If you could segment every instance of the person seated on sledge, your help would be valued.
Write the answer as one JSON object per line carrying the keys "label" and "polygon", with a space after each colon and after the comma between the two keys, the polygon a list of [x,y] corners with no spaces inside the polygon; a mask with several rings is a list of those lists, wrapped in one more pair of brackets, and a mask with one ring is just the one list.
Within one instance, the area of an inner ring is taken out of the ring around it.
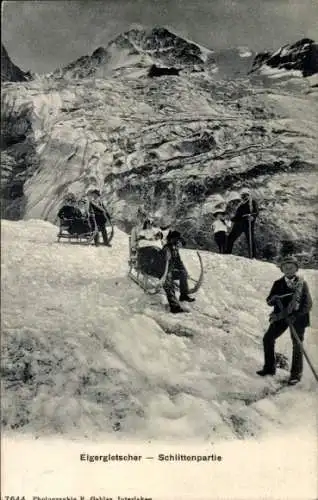
{"label": "person seated on sledge", "polygon": [[[180,301],[192,302],[196,299],[189,297],[188,274],[179,254],[179,248],[186,243],[181,236],[180,232],[174,230],[169,232],[167,236],[167,242],[162,251],[165,255],[165,259],[169,258],[169,263],[167,277],[163,287],[167,297],[171,313],[179,313],[186,312],[180,305]],[[179,280],[180,286],[180,294],[179,301],[176,297],[174,284],[174,280]]]}
{"label": "person seated on sledge", "polygon": [[163,236],[160,228],[155,227],[151,219],[147,218],[144,222],[142,229],[139,232],[137,236],[137,267],[145,273],[156,277],[160,277],[160,266],[158,261],[160,257],[160,252],[162,248],[162,238]]}
{"label": "person seated on sledge", "polygon": [[89,217],[89,207],[88,200],[85,198],[80,198],[77,204],[80,211],[81,211],[82,217],[87,218]]}
{"label": "person seated on sledge", "polygon": [[85,235],[89,236],[98,229],[97,228],[94,214],[89,212],[89,206],[87,198],[82,198],[77,201],[77,207],[81,213],[81,218],[76,219],[72,225],[72,232],[84,237]]}
{"label": "person seated on sledge", "polygon": [[162,248],[162,241],[163,235],[161,229],[155,226],[152,219],[148,217],[144,222],[143,226],[139,233],[137,237],[137,242],[138,250],[145,247],[152,246]]}
{"label": "person seated on sledge", "polygon": [[99,244],[99,232],[101,232],[103,240],[105,246],[111,246],[108,240],[108,236],[106,228],[106,222],[109,221],[110,223],[110,216],[108,212],[101,199],[101,192],[97,189],[92,189],[87,194],[89,201],[89,206],[88,208],[90,216],[94,216],[96,224],[98,230],[94,238],[95,245],[98,246]]}
{"label": "person seated on sledge", "polygon": [[82,219],[82,213],[76,205],[76,196],[72,193],[67,194],[64,199],[64,204],[59,211],[57,215],[60,220],[60,225],[68,231],[72,230],[73,224],[77,221]]}
{"label": "person seated on sledge", "polygon": [[138,236],[140,232],[143,228],[144,222],[147,217],[146,213],[142,208],[138,208],[136,216],[136,223],[133,227],[131,231],[130,240],[130,251],[133,257],[136,258],[138,247]]}

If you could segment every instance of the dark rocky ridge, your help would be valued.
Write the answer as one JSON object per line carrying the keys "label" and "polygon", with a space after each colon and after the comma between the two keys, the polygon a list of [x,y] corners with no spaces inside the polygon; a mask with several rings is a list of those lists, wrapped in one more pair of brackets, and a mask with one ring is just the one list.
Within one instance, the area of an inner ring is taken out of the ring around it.
{"label": "dark rocky ridge", "polygon": [[30,80],[32,77],[30,72],[24,72],[17,66],[12,62],[5,47],[1,43],[1,81],[10,81],[14,82],[25,81]]}
{"label": "dark rocky ridge", "polygon": [[304,77],[307,77],[318,73],[318,44],[312,40],[307,38],[304,38],[293,44],[286,45],[274,52],[265,52],[257,54],[254,60],[251,72],[254,72],[258,70],[265,64],[273,68],[289,70],[296,70],[301,71]]}

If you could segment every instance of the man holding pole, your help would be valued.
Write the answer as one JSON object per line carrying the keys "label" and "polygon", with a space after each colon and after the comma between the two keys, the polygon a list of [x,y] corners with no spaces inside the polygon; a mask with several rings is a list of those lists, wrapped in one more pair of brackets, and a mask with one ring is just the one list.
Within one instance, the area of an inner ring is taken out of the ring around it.
{"label": "man holding pole", "polygon": [[269,295],[266,300],[268,305],[275,307],[270,316],[270,325],[263,338],[264,356],[265,360],[263,369],[256,373],[261,376],[274,375],[276,370],[275,361],[275,342],[277,338],[283,334],[286,329],[290,328],[293,347],[291,372],[288,384],[293,385],[297,383],[301,380],[303,368],[303,355],[305,355],[307,361],[317,381],[318,381],[317,374],[314,369],[303,346],[304,335],[306,327],[310,326],[310,320],[309,313],[312,307],[312,301],[309,289],[305,280],[297,275],[299,267],[296,257],[288,256],[281,261],[280,268],[285,276],[274,282]]}
{"label": "man holding pole", "polygon": [[258,206],[255,200],[252,199],[250,191],[246,188],[241,191],[241,201],[232,220],[234,224],[228,237],[227,248],[226,253],[232,253],[233,246],[237,238],[244,232],[248,243],[249,253],[249,258],[255,258],[255,240],[254,231],[255,221],[258,215]]}

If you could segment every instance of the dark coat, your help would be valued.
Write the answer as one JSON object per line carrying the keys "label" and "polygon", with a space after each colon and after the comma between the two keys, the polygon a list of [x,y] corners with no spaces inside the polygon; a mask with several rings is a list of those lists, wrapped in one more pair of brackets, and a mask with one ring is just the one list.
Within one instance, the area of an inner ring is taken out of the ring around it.
{"label": "dark coat", "polygon": [[102,202],[91,201],[89,204],[89,213],[94,214],[97,226],[100,227],[104,225],[110,218],[109,214],[107,210]]}
{"label": "dark coat", "polygon": [[250,205],[249,201],[244,202],[239,205],[233,218],[232,217],[232,221],[237,222],[241,222],[246,221],[246,223],[248,222],[248,218],[245,216],[250,214],[254,216],[254,220],[258,215],[259,211],[257,202],[254,200],[252,200],[252,212],[250,209]]}
{"label": "dark coat", "polygon": [[[296,317],[295,326],[306,327],[310,325],[310,317],[309,312],[312,307],[312,299],[310,293],[309,288],[305,280],[304,282],[298,311],[296,311],[292,314]],[[273,285],[269,295],[266,300],[268,305],[274,305],[274,313],[277,314],[280,312],[280,308],[276,302],[272,302],[272,297],[276,295],[277,296],[293,293],[293,291],[287,284],[284,277],[283,277],[275,281]],[[281,299],[282,304],[285,310],[286,309],[294,296],[290,295]]]}
{"label": "dark coat", "polygon": [[59,211],[57,216],[61,219],[70,219],[68,220],[80,219],[82,218],[82,214],[80,210],[76,207],[72,205],[64,205]]}
{"label": "dark coat", "polygon": [[179,252],[179,250],[168,243],[163,247],[162,252],[166,253],[167,254],[171,257],[169,263],[169,272],[175,270],[185,270],[185,267],[181,259]]}

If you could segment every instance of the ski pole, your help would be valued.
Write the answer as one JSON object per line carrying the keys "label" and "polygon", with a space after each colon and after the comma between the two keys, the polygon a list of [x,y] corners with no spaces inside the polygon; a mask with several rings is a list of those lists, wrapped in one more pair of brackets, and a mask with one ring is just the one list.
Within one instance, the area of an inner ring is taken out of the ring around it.
{"label": "ski pole", "polygon": [[248,220],[249,228],[249,256],[252,260],[253,257],[252,244],[252,231],[251,227],[252,221],[251,223],[251,219],[249,216]]}
{"label": "ski pole", "polygon": [[289,326],[291,333],[291,334],[298,344],[315,378],[318,384],[318,375],[313,366],[304,347],[302,342],[301,342],[293,325],[290,321],[290,320],[287,319],[287,322]]}
{"label": "ski pole", "polygon": [[252,231],[251,224],[252,226],[251,216],[253,209],[253,205],[252,201],[251,194],[249,194],[249,204],[250,216],[248,217],[249,231],[249,250],[250,258],[253,258],[252,237]]}
{"label": "ski pole", "polygon": [[[304,348],[303,344],[300,340],[295,328],[290,320],[287,314],[285,314],[285,319],[289,327],[292,337],[294,338],[298,345],[308,364],[313,374],[315,379],[318,384],[318,375],[310,360],[305,348]],[[277,299],[277,304],[282,312],[284,308],[282,303],[280,299]]]}

